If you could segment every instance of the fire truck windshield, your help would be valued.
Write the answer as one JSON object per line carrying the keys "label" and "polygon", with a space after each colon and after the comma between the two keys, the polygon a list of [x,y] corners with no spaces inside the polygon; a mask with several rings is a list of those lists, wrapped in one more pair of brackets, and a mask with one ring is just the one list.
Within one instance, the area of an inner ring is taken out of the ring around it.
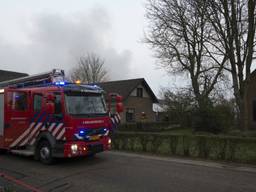
{"label": "fire truck windshield", "polygon": [[79,115],[77,116],[84,115],[88,116],[95,115],[105,115],[106,113],[106,105],[103,96],[100,94],[91,93],[73,92],[67,92],[66,94],[65,92],[65,97],[66,109],[69,114],[74,115]]}

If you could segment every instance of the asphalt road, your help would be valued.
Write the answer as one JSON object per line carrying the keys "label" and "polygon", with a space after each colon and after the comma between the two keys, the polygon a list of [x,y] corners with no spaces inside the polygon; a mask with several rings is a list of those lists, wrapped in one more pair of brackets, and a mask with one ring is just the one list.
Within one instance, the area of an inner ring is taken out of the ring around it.
{"label": "asphalt road", "polygon": [[[0,172],[12,177],[18,181],[27,184],[36,188],[40,191],[59,192],[61,191],[88,192],[108,191],[115,192],[129,191],[134,192],[148,192],[155,191],[163,192],[167,191],[188,192],[196,191],[223,192],[235,192],[237,191],[250,192],[256,191],[256,168],[250,167],[240,167],[232,165],[178,159],[168,158],[160,158],[156,157],[115,152],[107,152],[99,154],[93,158],[87,158],[63,160],[54,165],[49,166],[41,164],[31,158],[22,157],[13,155],[0,155]],[[0,186],[7,185],[12,187],[12,182],[0,177]],[[13,185],[16,191],[30,191],[21,186]]]}

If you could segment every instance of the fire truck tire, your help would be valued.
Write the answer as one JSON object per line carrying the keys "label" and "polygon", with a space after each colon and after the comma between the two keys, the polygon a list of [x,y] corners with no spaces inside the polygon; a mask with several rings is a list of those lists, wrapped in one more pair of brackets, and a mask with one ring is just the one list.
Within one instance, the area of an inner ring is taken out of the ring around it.
{"label": "fire truck tire", "polygon": [[6,154],[7,152],[7,150],[5,149],[0,149],[0,154]]}
{"label": "fire truck tire", "polygon": [[41,141],[38,145],[37,152],[37,153],[39,157],[39,160],[44,164],[48,164],[48,165],[53,163],[54,161],[54,159],[52,155],[52,149],[51,144],[46,140]]}

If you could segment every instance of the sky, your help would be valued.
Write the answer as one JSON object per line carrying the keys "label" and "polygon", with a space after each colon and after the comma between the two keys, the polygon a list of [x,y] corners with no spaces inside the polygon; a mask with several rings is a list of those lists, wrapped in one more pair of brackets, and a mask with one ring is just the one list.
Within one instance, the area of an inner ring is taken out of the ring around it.
{"label": "sky", "polygon": [[157,96],[163,87],[173,87],[182,84],[179,78],[172,77],[157,65],[157,61],[153,56],[154,52],[147,45],[142,42],[148,23],[145,17],[145,0],[48,0],[0,0],[0,65],[2,70],[11,70],[31,74],[35,74],[48,71],[54,68],[59,68],[63,69],[68,73],[77,63],[79,57],[90,53],[94,53],[105,59],[105,67],[107,68],[110,80],[118,80],[134,78],[145,78],[149,85]]}

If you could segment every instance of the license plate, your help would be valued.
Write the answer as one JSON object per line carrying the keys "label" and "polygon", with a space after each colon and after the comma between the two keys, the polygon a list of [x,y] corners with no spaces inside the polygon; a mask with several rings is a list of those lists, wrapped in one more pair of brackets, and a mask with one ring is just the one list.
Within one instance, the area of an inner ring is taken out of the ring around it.
{"label": "license plate", "polygon": [[94,136],[90,136],[90,139],[88,139],[92,141],[99,140],[100,136],[96,135]]}
{"label": "license plate", "polygon": [[103,150],[103,145],[101,144],[97,144],[95,145],[89,145],[88,148],[89,146],[89,151],[93,153],[96,153],[104,151]]}

